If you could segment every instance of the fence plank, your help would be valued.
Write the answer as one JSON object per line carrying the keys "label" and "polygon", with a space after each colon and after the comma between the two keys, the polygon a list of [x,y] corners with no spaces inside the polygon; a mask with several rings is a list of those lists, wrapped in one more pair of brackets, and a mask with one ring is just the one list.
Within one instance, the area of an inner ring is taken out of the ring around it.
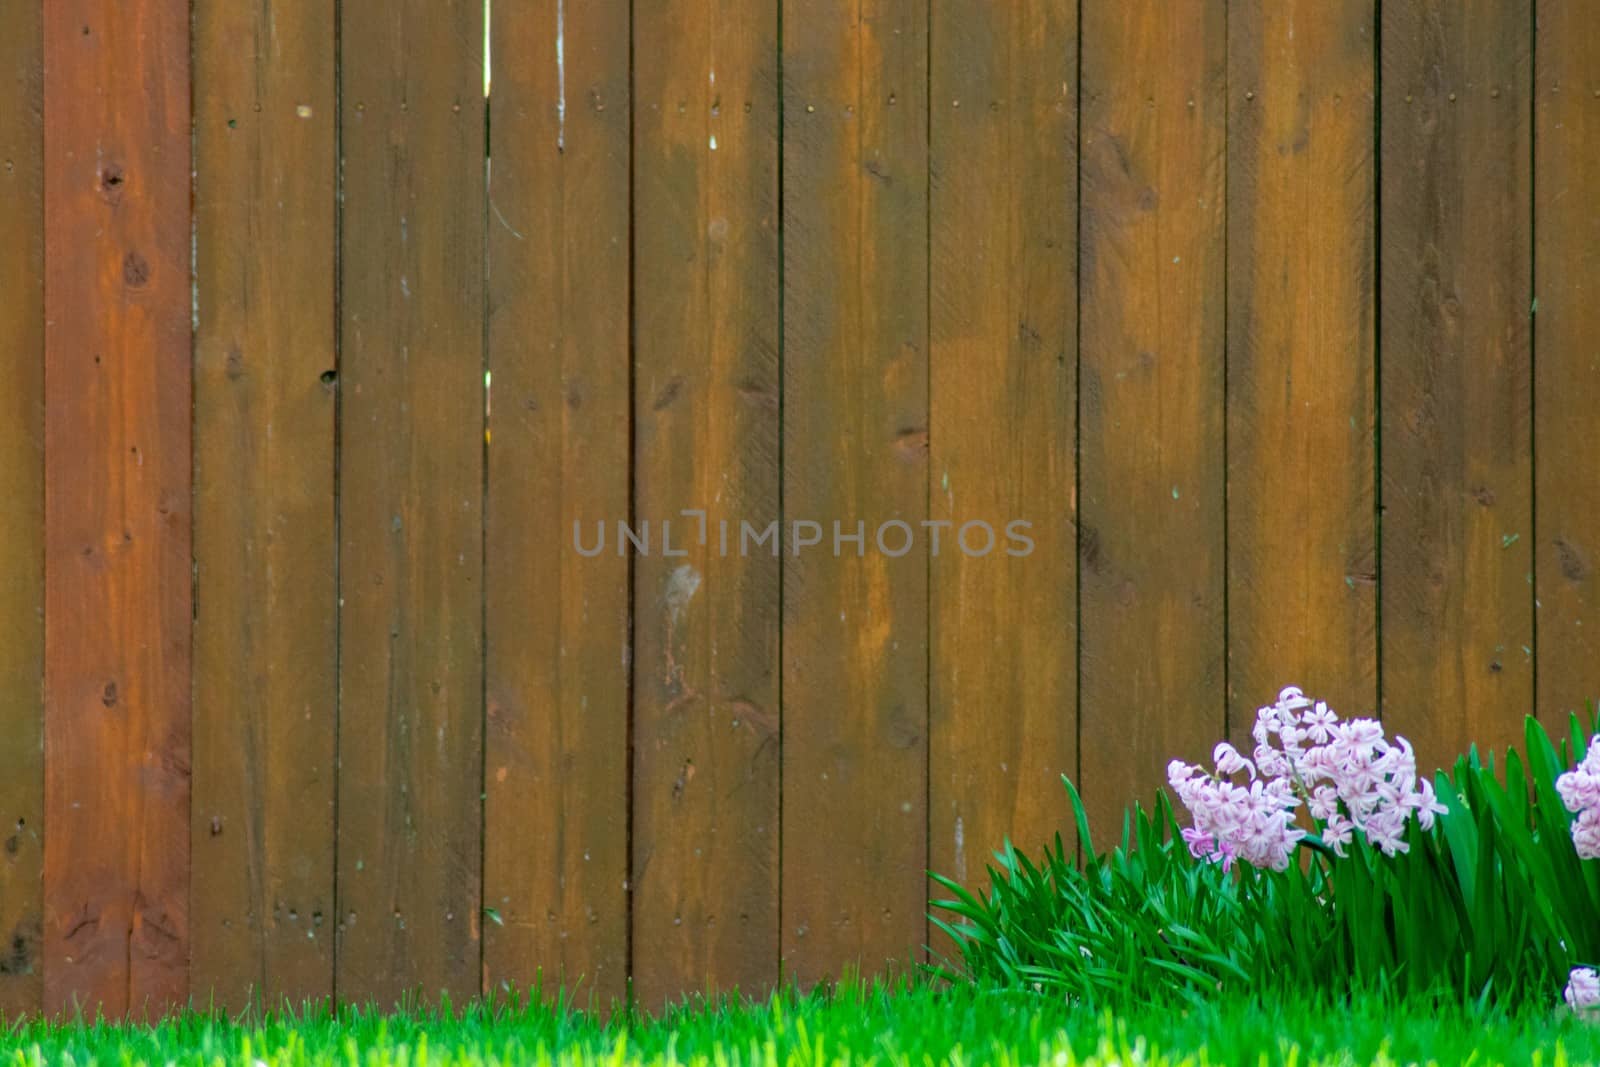
{"label": "fence plank", "polygon": [[1413,741],[1422,767],[1446,765],[1473,743],[1498,750],[1520,741],[1522,720],[1532,706],[1532,518],[1530,310],[1531,258],[1531,23],[1528,3],[1456,4],[1439,2],[1385,6],[1382,25],[1381,396],[1383,538],[1382,591],[1383,716],[1392,731]]}
{"label": "fence plank", "polygon": [[190,222],[189,24],[187,8],[154,0],[64,0],[45,5],[46,401],[46,708],[45,1008],[53,1012],[74,1005],[115,1015],[162,1010],[187,997],[190,719]]}
{"label": "fence plank", "polygon": [[1595,338],[1600,335],[1600,173],[1600,25],[1591,6],[1578,0],[1537,0],[1535,127],[1535,382],[1537,678],[1537,714],[1549,721],[1600,697],[1600,587],[1594,571],[1600,564],[1600,483],[1594,477],[1594,415],[1600,404],[1600,363],[1595,354]]}
{"label": "fence plank", "polygon": [[930,567],[930,858],[934,869],[962,880],[981,875],[989,854],[1007,839],[1033,850],[1071,825],[1060,775],[1077,776],[1074,454],[1076,407],[1076,225],[1077,5],[1071,0],[1035,0],[1014,6],[964,0],[932,7],[930,112],[930,519],[951,524]]}
{"label": "fence plank", "polygon": [[[839,0],[787,0],[783,12],[784,130],[784,520],[789,534],[797,523],[818,523],[820,544],[784,550],[782,924],[785,973],[806,985],[857,963],[869,971],[912,960],[925,940],[927,717],[927,444],[927,30],[925,5],[885,0],[859,7]],[[880,522],[909,523],[917,543],[898,558],[834,542],[834,522],[848,535],[863,521],[870,540]]]}
{"label": "fence plank", "polygon": [[1083,793],[1091,825],[1103,847],[1120,831],[1123,805],[1134,798],[1148,803],[1171,757],[1204,758],[1225,730],[1224,185],[1226,158],[1226,9],[1219,0],[1189,0],[1179,5],[1143,0],[1136,3],[1090,2],[1084,12],[1081,337],[1082,597]]}
{"label": "fence plank", "polygon": [[270,6],[202,5],[195,8],[196,209],[198,318],[195,367],[196,595],[192,913],[194,991],[197,1002],[239,1009],[256,996],[269,1005],[329,997],[333,986],[334,775],[337,675],[334,497],[335,325],[334,228],[335,126],[333,10],[325,4],[298,0]]}
{"label": "fence plank", "polygon": [[489,461],[486,903],[493,910],[485,945],[485,984],[567,981],[606,1002],[625,993],[628,962],[628,792],[629,564],[612,541],[593,559],[574,549],[574,523],[609,525],[629,517],[629,4],[619,0],[581,5],[543,0],[494,9],[494,79],[490,341],[494,403]]}
{"label": "fence plank", "polygon": [[44,427],[44,325],[43,248],[44,242],[41,5],[35,0],[0,0],[0,82],[9,104],[0,110],[0,294],[0,430],[0,560],[0,715],[0,833],[5,845],[0,865],[0,1014],[8,1018],[40,1008],[42,991],[41,934],[43,771]]}
{"label": "fence plank", "polygon": [[[779,513],[777,150],[777,5],[675,0],[639,8],[635,24],[635,512],[659,540],[669,528],[680,559],[661,542],[635,561],[633,924],[635,996],[652,1010],[688,990],[709,987],[757,992],[775,983],[778,957],[778,646],[780,562],[770,550],[740,551],[741,520],[763,529]],[[706,512],[704,524],[678,513],[686,508]]]}
{"label": "fence plank", "polygon": [[1373,10],[1371,0],[1251,0],[1229,8],[1228,311],[1228,552],[1229,726],[1236,740],[1247,741],[1254,709],[1291,683],[1327,699],[1343,714],[1367,713],[1376,705],[1376,579],[1374,489],[1374,306]]}
{"label": "fence plank", "polygon": [[342,6],[342,41],[360,43],[342,55],[341,112],[343,170],[340,455],[340,662],[337,988],[342,1000],[390,1002],[408,989],[463,998],[480,987],[482,684],[484,124],[481,4],[446,5],[419,0],[350,0]]}

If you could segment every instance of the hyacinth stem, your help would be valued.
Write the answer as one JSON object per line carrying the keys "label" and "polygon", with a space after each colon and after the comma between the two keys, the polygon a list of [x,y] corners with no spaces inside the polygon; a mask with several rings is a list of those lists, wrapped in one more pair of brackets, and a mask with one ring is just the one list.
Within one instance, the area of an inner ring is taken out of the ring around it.
{"label": "hyacinth stem", "polygon": [[1299,844],[1308,847],[1330,859],[1336,858],[1336,852],[1317,836],[1309,834],[1299,839]]}

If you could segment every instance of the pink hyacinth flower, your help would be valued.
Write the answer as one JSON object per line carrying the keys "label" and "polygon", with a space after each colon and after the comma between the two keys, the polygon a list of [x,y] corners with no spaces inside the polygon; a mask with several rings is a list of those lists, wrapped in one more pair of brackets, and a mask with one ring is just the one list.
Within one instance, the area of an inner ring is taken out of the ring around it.
{"label": "pink hyacinth flower", "polygon": [[1571,833],[1579,859],[1600,859],[1600,736],[1596,736],[1591,742],[1585,757],[1576,768],[1558,777],[1556,788],[1566,808],[1578,816],[1572,827]]}
{"label": "pink hyacinth flower", "polygon": [[1579,967],[1571,970],[1564,994],[1566,1002],[1574,1012],[1587,1016],[1600,1016],[1600,974],[1595,969],[1587,967]]}
{"label": "pink hyacinth flower", "polygon": [[[1228,869],[1237,860],[1254,867],[1283,870],[1306,829],[1299,825],[1295,810],[1305,803],[1312,821],[1321,825],[1320,837],[1338,857],[1358,832],[1389,857],[1408,851],[1406,832],[1413,817],[1425,832],[1449,809],[1436,798],[1432,782],[1418,778],[1414,750],[1404,738],[1389,739],[1377,719],[1342,720],[1325,702],[1311,700],[1297,687],[1285,687],[1275,703],[1259,708],[1251,734],[1255,742],[1252,761],[1225,740],[1213,749],[1214,772],[1175,759],[1168,767],[1169,784],[1193,821],[1183,838],[1193,854],[1222,863]],[[1595,763],[1565,783],[1563,798],[1576,803],[1600,792],[1600,745],[1597,741]],[[1592,819],[1581,816],[1573,832],[1581,852],[1600,851],[1600,805]]]}

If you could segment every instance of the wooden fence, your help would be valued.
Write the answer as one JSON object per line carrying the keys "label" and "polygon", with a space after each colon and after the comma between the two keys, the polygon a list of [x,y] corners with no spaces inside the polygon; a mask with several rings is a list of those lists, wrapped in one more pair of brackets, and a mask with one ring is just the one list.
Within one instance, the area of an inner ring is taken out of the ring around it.
{"label": "wooden fence", "polygon": [[[264,0],[110,0],[0,0],[0,1002],[7,1011],[334,996],[346,1001],[560,979],[653,1004],[687,989],[763,986],[913,960],[927,938],[925,868],[973,879],[1006,835],[1032,848],[1066,824],[1062,772],[1076,777],[1103,834],[1177,755],[1198,757],[1292,681],[1412,738],[1425,761],[1516,738],[1523,714],[1556,715],[1600,690],[1600,6],[1585,0],[781,0],[412,0]],[[1032,553],[970,553],[954,540],[968,523],[1030,522]],[[651,552],[585,554],[571,532],[619,522],[655,530]],[[783,552],[723,550],[722,521],[784,524]]]}

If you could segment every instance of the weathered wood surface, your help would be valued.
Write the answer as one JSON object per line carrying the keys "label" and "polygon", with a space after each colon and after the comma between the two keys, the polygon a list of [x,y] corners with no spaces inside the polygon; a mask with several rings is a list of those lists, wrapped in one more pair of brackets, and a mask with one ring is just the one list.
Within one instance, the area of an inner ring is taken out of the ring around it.
{"label": "weathered wood surface", "polygon": [[1085,2],[1083,26],[1083,93],[1080,406],[1082,738],[1080,789],[1102,848],[1120,831],[1122,810],[1130,798],[1150,802],[1171,758],[1202,759],[1225,732],[1225,342],[1226,10],[1220,0]]}
{"label": "weathered wood surface", "polygon": [[[928,713],[928,560],[923,520],[928,516],[927,6],[889,0],[861,7],[836,0],[785,0],[782,14],[784,107],[783,511],[784,515],[782,690],[783,830],[781,865],[784,974],[806,985],[854,964],[869,970],[912,964],[926,940]],[[907,523],[916,542],[898,557],[833,540],[834,522],[848,536],[863,522],[868,540],[888,520]],[[793,549],[815,531],[795,523],[817,523],[819,544]]]}
{"label": "weathered wood surface", "polygon": [[9,103],[0,110],[0,294],[0,399],[0,569],[0,815],[0,1014],[10,1017],[40,1007],[42,991],[42,839],[44,799],[43,720],[45,522],[44,518],[44,376],[45,370],[43,122],[42,9],[37,0],[4,0],[0,5],[0,91]]}
{"label": "weathered wood surface", "polygon": [[1248,742],[1255,709],[1288,684],[1298,684],[1348,715],[1369,714],[1377,702],[1377,521],[1375,491],[1375,62],[1372,0],[1251,0],[1228,7],[1227,319],[1227,604],[1229,728],[1236,740]]}
{"label": "weathered wood surface", "polygon": [[930,864],[970,884],[978,884],[991,852],[1006,839],[1035,850],[1072,823],[1060,776],[1077,777],[1075,471],[1077,307],[1061,296],[1076,289],[1077,3],[1045,0],[1011,6],[975,1],[935,5],[931,28],[929,205],[930,279],[930,521],[946,523],[938,556],[929,556]]}
{"label": "weathered wood surface", "polygon": [[629,561],[611,549],[591,559],[575,551],[574,524],[614,523],[629,517],[629,5],[621,0],[582,4],[545,0],[494,9],[493,145],[488,220],[491,287],[488,320],[493,399],[488,450],[486,835],[484,983],[524,987],[538,976],[575,985],[579,999],[605,1003],[624,994],[629,963]]}
{"label": "weathered wood surface", "polygon": [[[1600,480],[1591,456],[1600,251],[1600,24],[1578,0],[1380,4],[1367,0],[1040,0],[507,3],[413,0],[182,6],[155,0],[0,0],[0,290],[0,1009],[157,1011],[187,998],[366,1000],[566,983],[604,1007],[629,992],[653,1006],[680,992],[910,966],[928,939],[926,868],[978,882],[991,849],[1070,831],[1058,773],[1079,781],[1101,847],[1174,755],[1198,757],[1291,682],[1412,738],[1425,765],[1513,739],[1524,710],[1551,718],[1600,695],[1594,612]],[[996,530],[995,549],[967,552],[960,529],[977,520]],[[649,552],[618,552],[618,523],[650,528]],[[1030,521],[1031,553],[1009,556],[1012,519]],[[747,543],[741,523],[785,539]]]}
{"label": "weathered wood surface", "polygon": [[341,998],[389,1004],[411,990],[460,1000],[481,989],[484,618],[483,594],[485,153],[482,5],[410,0],[348,0],[341,7],[341,40],[362,42],[341,58],[339,549],[340,628],[338,750],[337,990]]}
{"label": "weathered wood surface", "polygon": [[1499,751],[1521,742],[1523,717],[1533,711],[1533,527],[1531,135],[1532,28],[1529,2],[1386,4],[1382,24],[1382,129],[1381,357],[1383,717],[1392,731],[1408,738],[1428,767],[1447,763],[1472,744]]}
{"label": "weathered wood surface", "polygon": [[730,5],[710,0],[674,0],[635,8],[634,127],[634,511],[663,541],[634,563],[634,801],[632,835],[634,994],[652,1010],[687,990],[709,986],[758,993],[777,981],[779,780],[778,725],[780,562],[773,553],[738,549],[742,522],[763,528],[779,515],[778,3]]}
{"label": "weathered wood surface", "polygon": [[336,138],[334,12],[327,4],[295,0],[264,7],[204,4],[195,9],[196,289],[194,790],[191,810],[192,988],[198,1002],[239,1010],[256,998],[268,1005],[329,998],[334,985],[334,817],[338,646],[335,507],[337,373],[335,300]]}
{"label": "weathered wood surface", "polygon": [[187,1001],[189,973],[191,589],[191,284],[189,18],[188,8],[158,0],[65,0],[44,5],[46,390],[45,431],[46,651],[45,694],[44,1008],[139,1015],[163,1011]]}
{"label": "weathered wood surface", "polygon": [[1581,0],[1538,0],[1533,93],[1535,160],[1532,223],[1534,227],[1534,363],[1535,501],[1536,687],[1538,713],[1552,723],[1600,698],[1600,478],[1595,460],[1594,416],[1600,396],[1600,209],[1600,24],[1592,7]]}

